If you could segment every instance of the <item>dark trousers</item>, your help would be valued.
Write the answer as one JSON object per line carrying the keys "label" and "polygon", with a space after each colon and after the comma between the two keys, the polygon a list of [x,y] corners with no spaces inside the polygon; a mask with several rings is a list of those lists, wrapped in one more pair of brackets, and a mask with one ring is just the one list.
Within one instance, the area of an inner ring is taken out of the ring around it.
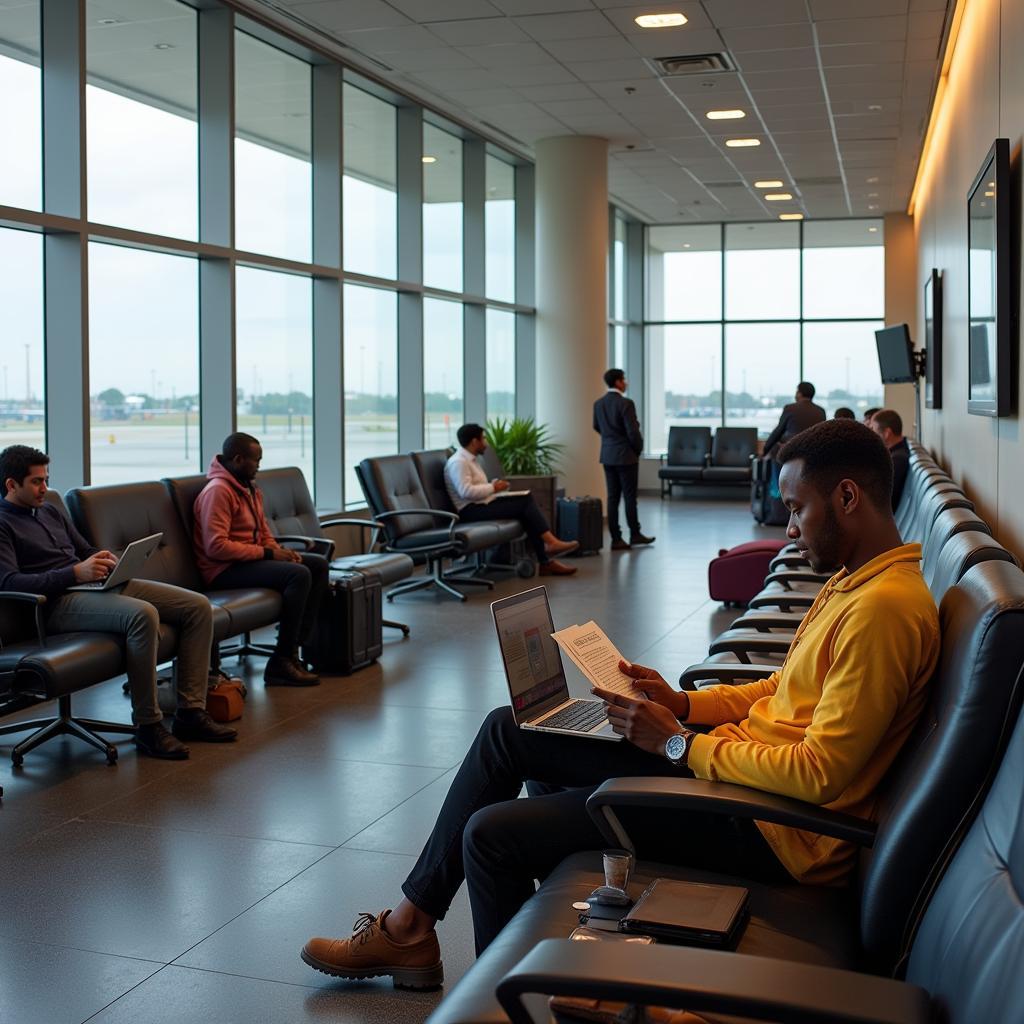
{"label": "dark trousers", "polygon": [[302,552],[301,563],[271,560],[248,561],[235,563],[218,575],[208,589],[238,589],[260,587],[278,591],[282,596],[282,608],[276,650],[286,656],[294,656],[299,645],[307,642],[329,583],[329,569],[327,560],[320,555]]}
{"label": "dark trousers", "polygon": [[624,501],[626,521],[631,534],[637,534],[641,532],[637,509],[637,498],[639,463],[629,465],[603,465],[606,480],[608,508],[607,515],[609,532],[613,540],[621,538],[621,530],[619,520],[619,502],[621,497]]}
{"label": "dark trousers", "polygon": [[465,506],[459,513],[460,520],[464,522],[476,522],[500,519],[517,519],[521,522],[528,539],[536,554],[538,561],[543,563],[549,560],[545,552],[542,535],[550,530],[550,525],[538,507],[532,494],[500,497],[488,504],[475,503]]}
{"label": "dark trousers", "polygon": [[[607,845],[585,811],[586,800],[602,781],[615,777],[691,774],[686,768],[675,769],[667,759],[644,752],[624,741],[617,743],[519,729],[508,707],[494,710],[483,723],[452,784],[431,835],[403,887],[404,895],[430,916],[443,918],[464,878],[467,882],[478,954],[483,951],[535,890],[534,879],[544,879],[569,853],[600,848]],[[651,813],[623,819],[642,856],[769,881],[792,880],[753,823],[712,815]],[[531,792],[546,794],[516,799],[525,780],[532,780]]]}

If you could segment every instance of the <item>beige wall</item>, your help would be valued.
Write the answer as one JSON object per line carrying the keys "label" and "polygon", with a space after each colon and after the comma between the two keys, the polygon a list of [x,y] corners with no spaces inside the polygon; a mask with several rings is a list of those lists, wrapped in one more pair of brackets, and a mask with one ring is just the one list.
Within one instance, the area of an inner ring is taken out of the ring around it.
{"label": "beige wall", "polygon": [[[884,219],[885,271],[885,300],[884,321],[887,326],[906,323],[913,328],[917,318],[917,253],[913,219],[905,213],[890,213]],[[915,420],[915,393],[913,384],[885,385],[884,394],[885,407],[897,410],[903,420],[905,433],[909,436],[917,436],[919,432]]]}
{"label": "beige wall", "polygon": [[[944,273],[943,409],[924,410],[922,440],[970,495],[1000,541],[1019,555],[1024,555],[1024,445],[1018,412],[1000,420],[968,415],[966,193],[995,137],[1009,137],[1012,163],[1019,180],[1024,109],[1024,2],[1020,0],[971,0],[967,5],[914,214],[917,243],[917,290],[922,295],[924,280],[933,266]],[[919,301],[914,338],[923,338],[923,310]],[[1013,231],[1018,238],[1022,227],[1018,219]]]}

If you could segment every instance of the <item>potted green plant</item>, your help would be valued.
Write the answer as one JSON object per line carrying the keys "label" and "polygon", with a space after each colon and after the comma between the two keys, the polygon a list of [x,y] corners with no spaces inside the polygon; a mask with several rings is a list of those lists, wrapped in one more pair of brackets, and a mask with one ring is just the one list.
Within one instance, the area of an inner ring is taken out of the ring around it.
{"label": "potted green plant", "polygon": [[514,417],[488,420],[485,429],[488,443],[500,461],[505,473],[510,476],[545,476],[557,473],[559,463],[566,446],[552,441],[547,426],[536,423],[532,417]]}

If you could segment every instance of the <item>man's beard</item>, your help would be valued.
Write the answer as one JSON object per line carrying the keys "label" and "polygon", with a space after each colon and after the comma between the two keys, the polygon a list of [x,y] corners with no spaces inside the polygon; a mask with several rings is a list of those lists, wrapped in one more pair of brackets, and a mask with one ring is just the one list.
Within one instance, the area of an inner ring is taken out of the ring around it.
{"label": "man's beard", "polygon": [[841,566],[840,543],[840,530],[838,518],[830,504],[826,509],[825,520],[813,552],[808,551],[808,559],[812,569],[819,573],[835,573]]}

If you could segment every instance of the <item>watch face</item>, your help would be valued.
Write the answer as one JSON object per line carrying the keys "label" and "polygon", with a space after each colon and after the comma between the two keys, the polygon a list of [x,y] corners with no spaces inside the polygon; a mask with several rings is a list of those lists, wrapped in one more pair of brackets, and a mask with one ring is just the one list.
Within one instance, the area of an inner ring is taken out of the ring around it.
{"label": "watch face", "polygon": [[686,744],[684,737],[680,733],[670,737],[666,742],[665,751],[668,758],[673,761],[679,761],[685,752]]}

